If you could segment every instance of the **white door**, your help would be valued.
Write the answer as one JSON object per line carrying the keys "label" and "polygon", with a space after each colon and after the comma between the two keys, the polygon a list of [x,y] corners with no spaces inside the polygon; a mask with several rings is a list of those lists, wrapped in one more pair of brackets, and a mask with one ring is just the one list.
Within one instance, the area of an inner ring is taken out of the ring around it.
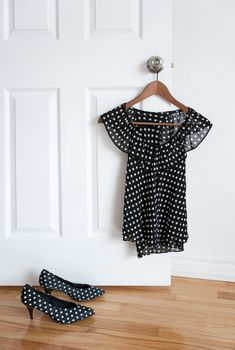
{"label": "white door", "polygon": [[[171,40],[171,0],[165,0],[1,0],[0,65],[0,194],[0,284],[38,283],[38,274],[44,267],[73,281],[103,285],[166,285],[170,283],[170,254],[155,254],[138,259],[134,243],[122,241],[121,233],[125,174],[127,157],[112,144],[102,124],[96,123],[100,114],[119,104],[135,97],[147,83],[155,78],[147,71],[146,60],[153,55],[160,55],[165,61],[165,67],[159,76],[170,88]],[[136,108],[158,110],[169,110],[169,105],[155,97],[147,100]]]}

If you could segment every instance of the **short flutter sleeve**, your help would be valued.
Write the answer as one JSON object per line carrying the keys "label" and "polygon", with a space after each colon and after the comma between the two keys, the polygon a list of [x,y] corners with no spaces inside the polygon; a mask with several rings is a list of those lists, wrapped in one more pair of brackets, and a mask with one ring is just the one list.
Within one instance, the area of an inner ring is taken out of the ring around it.
{"label": "short flutter sleeve", "polygon": [[181,141],[184,145],[185,149],[186,152],[190,151],[196,148],[205,138],[213,125],[210,120],[205,117],[195,110],[189,106],[189,110],[188,115],[185,121],[182,125],[181,131],[179,134]]}
{"label": "short flutter sleeve", "polygon": [[125,111],[125,102],[124,104],[119,105],[111,110],[101,115],[100,118],[102,118],[103,122],[108,134],[115,145],[122,151],[129,154],[129,147],[132,134],[134,127],[130,119]]}

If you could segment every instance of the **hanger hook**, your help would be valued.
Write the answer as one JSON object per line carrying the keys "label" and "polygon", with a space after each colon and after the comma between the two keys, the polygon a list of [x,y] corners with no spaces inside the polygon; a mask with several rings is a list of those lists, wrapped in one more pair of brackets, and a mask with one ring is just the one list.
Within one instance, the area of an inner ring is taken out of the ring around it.
{"label": "hanger hook", "polygon": [[150,72],[156,74],[156,79],[154,80],[158,80],[158,74],[163,68],[164,60],[159,56],[151,56],[147,61],[147,67]]}

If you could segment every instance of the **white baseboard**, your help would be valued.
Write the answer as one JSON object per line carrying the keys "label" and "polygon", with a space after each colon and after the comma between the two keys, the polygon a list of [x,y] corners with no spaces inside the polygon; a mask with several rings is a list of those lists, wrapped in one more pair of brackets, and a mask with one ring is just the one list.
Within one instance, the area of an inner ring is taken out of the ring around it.
{"label": "white baseboard", "polygon": [[198,278],[214,280],[220,280],[224,281],[235,282],[235,260],[231,260],[221,259],[222,260],[197,257],[193,257],[185,256],[184,257],[172,256],[172,275],[175,276]]}

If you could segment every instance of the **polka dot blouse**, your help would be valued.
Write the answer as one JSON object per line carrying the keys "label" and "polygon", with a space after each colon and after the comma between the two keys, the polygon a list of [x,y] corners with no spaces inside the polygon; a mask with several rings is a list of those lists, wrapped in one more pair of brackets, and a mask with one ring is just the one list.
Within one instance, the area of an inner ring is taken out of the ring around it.
{"label": "polka dot blouse", "polygon": [[[124,241],[135,242],[138,258],[155,253],[179,252],[184,250],[184,243],[188,241],[186,199],[186,162],[187,152],[196,148],[206,136],[213,125],[209,120],[189,106],[187,114],[180,109],[161,112],[144,111],[133,107],[126,109],[126,102],[101,115],[109,136],[115,145],[122,151],[128,154],[125,186],[122,233]],[[131,121],[148,122],[163,122],[180,124],[180,126],[157,126],[132,124]]]}

